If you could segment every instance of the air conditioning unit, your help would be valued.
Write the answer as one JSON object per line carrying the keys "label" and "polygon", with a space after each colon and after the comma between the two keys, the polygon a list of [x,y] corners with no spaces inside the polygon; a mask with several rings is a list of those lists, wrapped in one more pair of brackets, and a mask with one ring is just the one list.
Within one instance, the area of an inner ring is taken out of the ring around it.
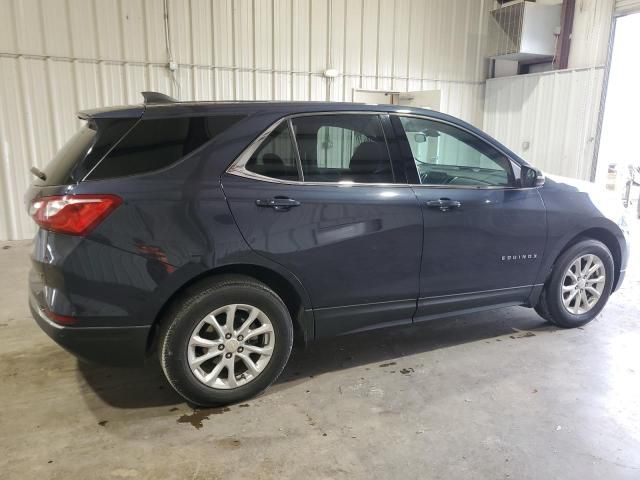
{"label": "air conditioning unit", "polygon": [[520,63],[536,63],[551,60],[555,54],[557,38],[560,32],[561,20],[561,4],[555,5],[539,4],[534,1],[521,0],[504,3],[501,7],[491,10],[489,30],[489,55],[492,59],[516,61]]}

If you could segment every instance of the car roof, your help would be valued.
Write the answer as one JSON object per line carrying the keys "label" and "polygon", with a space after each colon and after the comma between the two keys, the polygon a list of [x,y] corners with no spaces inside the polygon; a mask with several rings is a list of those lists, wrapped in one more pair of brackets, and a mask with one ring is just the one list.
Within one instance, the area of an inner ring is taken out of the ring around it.
{"label": "car roof", "polygon": [[451,121],[457,123],[465,123],[452,116],[433,110],[422,108],[397,105],[341,102],[297,101],[172,101],[164,103],[148,103],[135,105],[115,106],[80,111],[78,115],[81,119],[119,118],[148,116],[156,118],[214,114],[223,112],[227,114],[235,112],[241,114],[268,113],[287,115],[322,112],[369,112],[414,114]]}
{"label": "car roof", "polygon": [[339,112],[362,112],[408,114],[420,115],[431,119],[444,121],[464,128],[480,137],[522,164],[527,163],[512,151],[473,125],[456,117],[430,109],[398,105],[342,102],[298,101],[178,101],[165,95],[154,92],[142,92],[145,102],[144,104],[109,107],[81,111],[78,115],[83,120],[115,118],[138,118],[142,117],[159,119],[220,114],[231,115],[266,115],[272,119],[292,115],[310,113]]}

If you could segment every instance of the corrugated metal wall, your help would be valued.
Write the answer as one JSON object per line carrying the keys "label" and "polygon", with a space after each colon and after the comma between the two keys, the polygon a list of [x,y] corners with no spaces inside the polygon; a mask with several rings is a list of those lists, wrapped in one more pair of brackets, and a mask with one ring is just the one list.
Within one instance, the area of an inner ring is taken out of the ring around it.
{"label": "corrugated metal wall", "polygon": [[548,172],[587,180],[591,179],[605,67],[615,0],[577,0],[572,34],[568,70],[493,79],[487,81],[484,111],[484,129],[526,159]]}
{"label": "corrugated metal wall", "polygon": [[607,58],[609,39],[615,0],[577,0],[571,36],[571,41],[568,68],[579,68],[605,65]]}
{"label": "corrugated metal wall", "polygon": [[604,71],[603,67],[565,70],[487,80],[485,103],[484,129],[531,163],[549,173],[590,180],[599,112]]}
{"label": "corrugated metal wall", "polygon": [[[351,100],[353,88],[396,90],[400,91],[442,89],[441,109],[479,125],[482,121],[484,82],[484,37],[490,0],[168,0],[170,45],[174,61],[180,64],[174,80],[166,67],[168,55],[165,39],[163,0],[0,0],[0,177],[1,191],[0,239],[28,238],[34,227],[24,213],[22,194],[30,181],[28,169],[31,165],[43,166],[79,125],[74,116],[76,110],[98,106],[139,102],[141,90],[158,90],[183,99],[214,99]],[[329,67],[340,71],[339,77],[328,81],[321,73]]]}

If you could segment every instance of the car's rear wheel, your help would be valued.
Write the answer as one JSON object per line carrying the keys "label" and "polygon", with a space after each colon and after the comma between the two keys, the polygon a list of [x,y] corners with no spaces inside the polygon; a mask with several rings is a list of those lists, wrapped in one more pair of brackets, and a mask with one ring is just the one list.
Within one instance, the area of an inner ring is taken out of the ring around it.
{"label": "car's rear wheel", "polygon": [[248,277],[236,276],[225,276],[189,289],[184,297],[166,315],[159,348],[160,362],[167,378],[176,391],[194,405],[205,406],[218,405],[240,401],[253,396],[265,389],[279,376],[287,362],[293,342],[293,329],[291,319],[287,308],[278,295],[265,285]]}
{"label": "car's rear wheel", "polygon": [[535,309],[543,318],[561,327],[569,328],[581,326],[592,320],[604,307],[611,292],[614,276],[614,262],[611,253],[603,243],[596,240],[583,240],[568,248],[557,260],[549,280],[546,284]]}

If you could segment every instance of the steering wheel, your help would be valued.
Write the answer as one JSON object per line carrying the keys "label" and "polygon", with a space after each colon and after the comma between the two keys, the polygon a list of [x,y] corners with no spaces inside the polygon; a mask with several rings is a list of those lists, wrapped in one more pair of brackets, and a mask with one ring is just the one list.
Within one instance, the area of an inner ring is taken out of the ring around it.
{"label": "steering wheel", "polygon": [[452,183],[460,177],[456,176],[453,176],[455,177],[450,177],[446,179],[443,183],[444,184],[450,184]]}

